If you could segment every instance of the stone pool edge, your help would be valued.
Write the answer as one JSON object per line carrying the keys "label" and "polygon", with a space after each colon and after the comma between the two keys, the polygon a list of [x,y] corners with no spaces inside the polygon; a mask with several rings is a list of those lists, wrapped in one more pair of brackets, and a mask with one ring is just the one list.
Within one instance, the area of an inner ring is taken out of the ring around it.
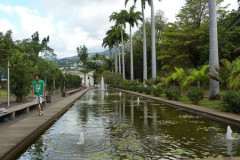
{"label": "stone pool edge", "polygon": [[131,94],[149,99],[153,100],[154,101],[159,102],[166,105],[170,107],[172,107],[186,111],[190,113],[200,115],[210,119],[213,120],[226,123],[230,123],[232,125],[239,127],[240,125],[240,115],[235,114],[221,111],[216,110],[207,108],[204,107],[191,104],[188,104],[177,101],[169,100],[159,97],[155,97],[153,96],[135,92],[125,90],[121,89],[115,88],[116,90]]}
{"label": "stone pool edge", "polygon": [[[210,119],[213,120],[220,122],[228,123],[235,126],[240,126],[240,115],[229,113],[212,109],[207,108],[200,106],[190,104],[186,104],[178,101],[168,100],[160,97],[156,97],[149,95],[144,94],[130,91],[125,90],[116,88],[113,88],[119,91],[123,92],[137,96],[143,97],[157,102],[161,103],[170,107],[171,107],[183,110],[190,113],[199,115]],[[204,159],[200,159],[203,160],[240,160],[240,157],[226,157],[224,158],[220,158]]]}
{"label": "stone pool edge", "polygon": [[[71,108],[73,104],[88,92],[89,88],[88,88],[81,91],[63,99],[55,104],[50,108],[46,108],[45,110],[45,114],[42,116],[30,117],[34,119],[31,120],[36,120],[37,118],[39,122],[43,116],[43,120],[34,128],[29,132],[23,136],[20,140],[15,143],[17,144],[10,144],[13,146],[9,148],[9,150],[4,153],[0,155],[0,159],[3,160],[15,159],[25,150],[41,135],[50,127],[65,113]],[[50,110],[50,114],[48,114],[48,110]],[[52,116],[51,114],[52,111]]]}

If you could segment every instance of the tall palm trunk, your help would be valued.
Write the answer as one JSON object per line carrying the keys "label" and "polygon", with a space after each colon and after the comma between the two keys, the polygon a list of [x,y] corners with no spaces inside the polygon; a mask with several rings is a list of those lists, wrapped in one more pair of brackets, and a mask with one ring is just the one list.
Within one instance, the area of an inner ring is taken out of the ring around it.
{"label": "tall palm trunk", "polygon": [[118,71],[118,66],[117,53],[118,53],[117,50],[117,44],[115,47],[115,73],[119,72]]}
{"label": "tall palm trunk", "polygon": [[154,5],[153,0],[151,0],[151,35],[152,51],[152,79],[155,80],[156,78],[156,51],[155,36],[155,22],[154,9]]}
{"label": "tall palm trunk", "polygon": [[133,51],[132,36],[132,28],[130,24],[130,72],[131,76],[130,74],[131,78],[132,82],[134,79],[133,63]]}
{"label": "tall palm trunk", "polygon": [[[210,40],[209,44],[210,52],[209,56],[210,70],[209,68],[210,73],[212,72],[216,72],[215,67],[218,67],[219,65],[218,48],[217,28],[216,10],[216,0],[208,0],[209,6],[209,40]],[[214,99],[218,98],[219,92],[219,82],[216,81],[212,79],[210,79],[210,99]]]}
{"label": "tall palm trunk", "polygon": [[123,29],[121,29],[121,33],[122,47],[122,74],[123,72],[122,76],[123,74],[123,78],[125,81],[125,64],[124,51],[124,46],[123,33]]}
{"label": "tall palm trunk", "polygon": [[112,59],[112,48],[109,48],[109,58]]}
{"label": "tall palm trunk", "polygon": [[145,23],[144,8],[143,1],[142,4],[142,10],[143,26],[143,81],[145,84],[145,80],[147,79],[147,57],[146,42],[146,32]]}
{"label": "tall palm trunk", "polygon": [[118,51],[119,65],[119,74],[123,73],[121,71],[121,55],[119,47],[119,44],[118,46]]}

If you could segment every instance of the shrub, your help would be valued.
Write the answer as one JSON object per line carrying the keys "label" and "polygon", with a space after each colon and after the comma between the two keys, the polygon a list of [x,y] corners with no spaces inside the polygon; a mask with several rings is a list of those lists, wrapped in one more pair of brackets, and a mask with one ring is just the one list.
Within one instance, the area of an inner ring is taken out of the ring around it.
{"label": "shrub", "polygon": [[138,86],[137,88],[137,92],[142,93],[143,93],[144,89],[144,87],[142,86]]}
{"label": "shrub", "polygon": [[150,87],[144,87],[144,93],[150,95],[152,91],[152,88]]}
{"label": "shrub", "polygon": [[188,92],[188,97],[192,102],[194,104],[198,104],[198,102],[204,98],[203,95],[204,94],[202,90],[197,88],[195,88],[191,90]]}
{"label": "shrub", "polygon": [[224,95],[223,100],[223,108],[231,112],[238,114],[240,113],[240,91],[229,91]]}
{"label": "shrub", "polygon": [[153,80],[152,79],[148,79],[146,80],[145,81],[147,86],[152,86],[153,84]]}
{"label": "shrub", "polygon": [[96,83],[100,83],[101,82],[101,78],[104,77],[104,80],[105,84],[109,84],[111,86],[117,86],[121,85],[121,84],[123,80],[122,76],[116,73],[112,73],[111,71],[105,71],[98,76],[96,81],[98,82]]}
{"label": "shrub", "polygon": [[130,87],[126,88],[127,90],[134,91],[134,86],[128,86]]}
{"label": "shrub", "polygon": [[177,88],[170,88],[165,90],[166,97],[170,100],[176,100],[177,101],[181,95],[181,90]]}
{"label": "shrub", "polygon": [[154,87],[153,94],[155,96],[160,97],[160,95],[161,95],[163,91],[161,87],[156,87],[155,89]]}

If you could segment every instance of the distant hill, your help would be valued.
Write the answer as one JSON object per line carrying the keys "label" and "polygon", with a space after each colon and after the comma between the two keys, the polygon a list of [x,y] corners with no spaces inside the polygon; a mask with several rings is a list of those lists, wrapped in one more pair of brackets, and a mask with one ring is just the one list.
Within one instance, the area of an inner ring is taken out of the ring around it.
{"label": "distant hill", "polygon": [[[76,54],[76,56],[61,58],[63,59],[56,59],[55,61],[60,67],[60,69],[68,71],[80,70],[79,69],[77,66],[78,57]],[[109,50],[106,50],[102,52],[89,53],[89,57],[93,57],[96,53],[99,53],[101,55],[109,55]]]}

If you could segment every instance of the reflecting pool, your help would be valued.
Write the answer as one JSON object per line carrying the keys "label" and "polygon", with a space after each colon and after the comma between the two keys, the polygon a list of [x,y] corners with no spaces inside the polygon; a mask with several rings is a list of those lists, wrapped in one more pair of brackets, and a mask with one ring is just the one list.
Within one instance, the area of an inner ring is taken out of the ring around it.
{"label": "reflecting pool", "polygon": [[231,126],[233,133],[234,140],[228,140],[225,138],[228,124],[225,124],[214,121],[176,109],[168,107],[150,100],[123,93],[120,94],[118,91],[108,90],[102,91],[92,89],[78,101],[74,104],[72,108],[65,114],[33,144],[19,158],[19,160],[34,159],[42,159],[57,160],[68,159],[72,160],[87,159],[141,159],[184,159],[207,158],[219,157],[240,156],[240,129]]}

